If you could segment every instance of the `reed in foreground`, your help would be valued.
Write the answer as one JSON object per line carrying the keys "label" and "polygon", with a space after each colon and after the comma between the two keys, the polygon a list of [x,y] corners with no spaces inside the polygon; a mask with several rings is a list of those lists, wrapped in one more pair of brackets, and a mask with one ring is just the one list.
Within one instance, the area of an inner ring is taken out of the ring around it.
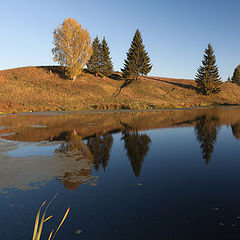
{"label": "reed in foreground", "polygon": [[[46,203],[46,201],[43,202],[38,211],[36,216],[35,223],[32,240],[40,240],[42,232],[43,226],[44,223],[53,217],[52,215],[48,217],[45,218],[47,210],[50,205],[55,198],[56,198],[57,194],[56,194],[48,204],[45,209],[41,217],[41,212],[42,208]],[[53,240],[55,236],[59,230],[66,218],[70,210],[70,208],[69,206],[65,213],[62,219],[55,232],[54,233],[54,228],[51,232],[48,238],[48,240]]]}

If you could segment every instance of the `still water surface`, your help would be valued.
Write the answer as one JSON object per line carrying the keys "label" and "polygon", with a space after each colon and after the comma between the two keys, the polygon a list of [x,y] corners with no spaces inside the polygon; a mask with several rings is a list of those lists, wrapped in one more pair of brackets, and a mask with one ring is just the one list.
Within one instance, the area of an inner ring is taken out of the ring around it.
{"label": "still water surface", "polygon": [[55,239],[144,239],[240,239],[240,108],[223,108],[146,112],[136,112],[80,114],[79,113],[50,115],[21,115],[1,116],[0,124],[0,239],[31,239],[36,212],[43,201],[51,199],[56,192],[60,193],[49,208],[48,213],[55,216],[45,224],[42,239],[46,239],[51,230],[59,223],[68,206],[71,208],[70,213]]}

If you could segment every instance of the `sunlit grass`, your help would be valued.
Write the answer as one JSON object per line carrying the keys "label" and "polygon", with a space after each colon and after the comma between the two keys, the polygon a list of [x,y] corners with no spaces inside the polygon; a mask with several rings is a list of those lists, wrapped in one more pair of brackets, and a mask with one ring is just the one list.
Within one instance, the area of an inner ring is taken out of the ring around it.
{"label": "sunlit grass", "polygon": [[[40,240],[42,232],[43,226],[43,224],[53,217],[52,215],[48,217],[45,218],[47,211],[48,208],[54,199],[56,198],[57,194],[56,194],[48,204],[45,209],[41,217],[41,211],[43,207],[46,203],[46,201],[43,202],[38,211],[36,216],[34,228],[32,240]],[[53,229],[49,235],[48,240],[53,240],[55,236],[59,230],[66,218],[70,210],[70,208],[69,206],[65,213],[61,221],[56,230],[55,232],[54,229]]]}
{"label": "sunlit grass", "polygon": [[[29,67],[4,70],[0,71],[0,82],[1,86],[0,91],[0,111],[6,113],[50,111],[76,111],[86,109],[135,109],[137,110],[163,108],[188,108],[194,106],[225,104],[239,104],[240,87],[233,83],[227,82],[222,84],[222,91],[218,94],[210,96],[204,96],[196,92],[196,84],[194,80],[175,79],[167,78],[145,77],[122,88],[121,93],[117,94],[123,85],[125,81],[121,78],[121,74],[116,72],[117,78],[105,78],[97,77],[87,72],[83,72],[74,83],[66,78],[62,77],[60,67],[54,66],[46,66],[44,67]],[[52,74],[48,73],[51,69]]]}

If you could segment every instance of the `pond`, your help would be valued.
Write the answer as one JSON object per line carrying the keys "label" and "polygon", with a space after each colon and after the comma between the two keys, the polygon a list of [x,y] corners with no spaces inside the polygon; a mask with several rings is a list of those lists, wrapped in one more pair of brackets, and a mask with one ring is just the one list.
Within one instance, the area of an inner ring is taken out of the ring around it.
{"label": "pond", "polygon": [[7,115],[0,118],[0,239],[31,239],[36,215],[40,206],[45,200],[50,201],[57,192],[58,194],[48,209],[47,216],[54,216],[44,224],[42,239],[47,239],[52,229],[56,229],[69,205],[71,210],[55,239],[164,239],[240,239],[240,107],[219,107],[215,108],[203,108],[188,110],[177,110],[134,112],[126,111],[118,112],[52,113]]}

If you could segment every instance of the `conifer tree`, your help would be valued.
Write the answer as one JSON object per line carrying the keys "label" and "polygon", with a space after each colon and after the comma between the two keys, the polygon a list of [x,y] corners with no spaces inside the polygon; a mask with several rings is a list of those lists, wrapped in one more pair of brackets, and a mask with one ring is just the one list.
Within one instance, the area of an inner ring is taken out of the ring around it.
{"label": "conifer tree", "polygon": [[235,69],[233,74],[232,81],[232,82],[237,84],[240,85],[240,65],[238,65]]}
{"label": "conifer tree", "polygon": [[98,38],[98,36],[96,36],[93,41],[92,43],[92,47],[93,53],[90,59],[87,64],[87,70],[93,73],[94,73],[97,77],[100,72],[101,66],[101,44]]}
{"label": "conifer tree", "polygon": [[216,64],[216,59],[214,54],[214,50],[209,42],[208,47],[205,51],[204,58],[202,62],[202,66],[199,67],[195,78],[199,92],[200,92],[205,95],[208,95],[212,93],[217,93],[221,91],[221,79],[219,75],[218,68]]}
{"label": "conifer tree", "polygon": [[101,67],[101,73],[105,76],[109,76],[111,75],[113,71],[113,67],[112,60],[111,60],[109,47],[104,37],[101,44],[101,61],[100,59]]}
{"label": "conifer tree", "polygon": [[127,59],[124,60],[124,65],[123,69],[121,69],[124,78],[134,78],[136,81],[139,77],[139,75],[146,75],[151,71],[152,67],[151,62],[150,64],[150,59],[147,52],[146,53],[145,47],[143,43],[140,31],[137,29],[135,33],[134,37],[132,41],[131,46],[127,54]]}

